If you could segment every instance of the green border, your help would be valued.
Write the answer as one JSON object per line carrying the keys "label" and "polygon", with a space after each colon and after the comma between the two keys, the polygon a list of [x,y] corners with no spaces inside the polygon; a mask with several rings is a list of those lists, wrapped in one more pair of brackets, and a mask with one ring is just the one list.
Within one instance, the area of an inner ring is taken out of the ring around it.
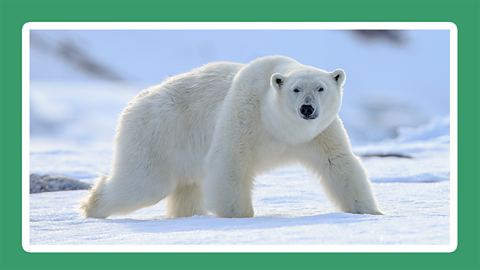
{"label": "green border", "polygon": [[[479,166],[479,133],[480,47],[480,1],[454,0],[441,1],[431,0],[398,1],[270,1],[266,0],[244,1],[164,1],[140,0],[50,1],[0,0],[0,229],[0,269],[148,269],[152,268],[175,269],[302,269],[308,268],[339,269],[480,269],[480,255]],[[28,22],[45,22],[50,21],[148,21],[336,21],[453,22],[458,26],[459,100],[458,112],[459,118],[459,167],[459,217],[458,248],[454,253],[388,254],[81,254],[31,254],[23,251],[21,243],[21,38],[22,26]]]}

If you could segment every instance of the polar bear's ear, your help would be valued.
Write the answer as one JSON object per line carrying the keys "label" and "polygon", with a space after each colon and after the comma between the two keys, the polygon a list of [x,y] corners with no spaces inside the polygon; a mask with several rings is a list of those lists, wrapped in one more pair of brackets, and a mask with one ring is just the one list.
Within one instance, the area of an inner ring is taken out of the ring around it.
{"label": "polar bear's ear", "polygon": [[272,87],[276,90],[280,90],[281,87],[284,83],[285,77],[283,75],[279,73],[276,73],[271,76],[271,83]]}
{"label": "polar bear's ear", "polygon": [[341,86],[343,85],[346,79],[346,75],[344,71],[341,69],[337,69],[332,72],[331,71],[331,75],[338,85]]}

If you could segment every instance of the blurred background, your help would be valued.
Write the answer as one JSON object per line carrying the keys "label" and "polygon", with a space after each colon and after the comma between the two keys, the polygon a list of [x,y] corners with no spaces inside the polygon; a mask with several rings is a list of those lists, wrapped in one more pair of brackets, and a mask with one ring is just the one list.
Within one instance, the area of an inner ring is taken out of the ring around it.
{"label": "blurred background", "polygon": [[446,118],[450,112],[450,38],[448,30],[365,30],[361,31],[343,30],[31,30],[30,51],[30,151],[111,149],[118,118],[122,110],[138,92],[153,85],[159,84],[167,77],[186,72],[210,62],[223,61],[247,63],[257,58],[269,55],[285,55],[305,64],[329,71],[339,68],[344,69],[347,76],[342,107],[340,114],[353,145],[359,145],[396,138],[400,129],[425,125],[433,119]]}

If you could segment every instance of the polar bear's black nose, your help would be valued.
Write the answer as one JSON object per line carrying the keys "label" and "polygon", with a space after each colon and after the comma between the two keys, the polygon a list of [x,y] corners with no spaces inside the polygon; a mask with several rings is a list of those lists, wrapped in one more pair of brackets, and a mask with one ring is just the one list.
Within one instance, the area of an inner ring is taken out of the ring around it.
{"label": "polar bear's black nose", "polygon": [[309,116],[313,114],[315,110],[311,105],[302,105],[300,109],[301,114],[305,116]]}

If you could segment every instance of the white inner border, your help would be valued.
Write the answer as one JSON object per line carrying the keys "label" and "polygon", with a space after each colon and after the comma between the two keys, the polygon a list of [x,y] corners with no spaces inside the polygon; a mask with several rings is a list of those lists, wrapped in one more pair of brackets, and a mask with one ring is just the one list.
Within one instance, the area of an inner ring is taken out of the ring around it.
{"label": "white inner border", "polygon": [[[457,111],[458,33],[456,25],[450,22],[152,22],[29,22],[24,25],[22,31],[22,244],[25,251],[30,252],[164,252],[168,253],[187,252],[247,252],[251,253],[274,252],[304,253],[321,252],[331,253],[362,252],[379,252],[383,253],[398,252],[418,253],[431,252],[452,252],[456,250],[458,241],[458,218],[457,139]],[[364,30],[373,29],[404,30],[450,30],[450,36],[450,245],[445,245],[30,245],[30,216],[29,174],[30,162],[29,157],[30,145],[30,95],[30,30],[168,30],[174,30],[345,30],[360,29]]]}

